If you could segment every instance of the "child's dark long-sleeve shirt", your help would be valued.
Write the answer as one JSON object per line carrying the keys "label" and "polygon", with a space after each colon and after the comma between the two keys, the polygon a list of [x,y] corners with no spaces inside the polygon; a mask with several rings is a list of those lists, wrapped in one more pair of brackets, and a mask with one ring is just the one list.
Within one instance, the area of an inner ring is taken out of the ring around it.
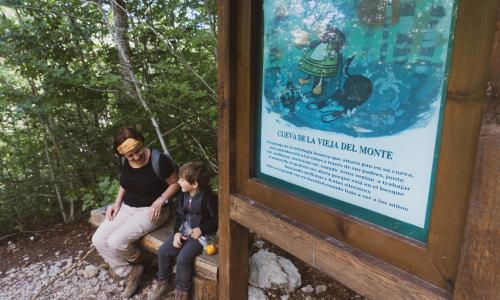
{"label": "child's dark long-sleeve shirt", "polygon": [[179,232],[181,225],[185,223],[187,225],[191,228],[199,227],[203,235],[216,233],[218,229],[218,198],[209,190],[205,191],[202,191],[191,197],[188,192],[182,192],[179,201],[177,204],[177,213],[173,229],[174,233]]}

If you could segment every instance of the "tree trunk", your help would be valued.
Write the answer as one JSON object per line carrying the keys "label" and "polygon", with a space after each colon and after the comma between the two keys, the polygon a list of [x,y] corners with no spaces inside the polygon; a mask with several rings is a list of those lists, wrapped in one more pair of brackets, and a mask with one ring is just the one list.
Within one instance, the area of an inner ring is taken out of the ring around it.
{"label": "tree trunk", "polygon": [[[67,166],[64,154],[61,151],[56,141],[56,137],[55,137],[52,124],[50,118],[49,118],[45,126],[52,142],[63,169],[68,179],[69,186],[71,190],[75,190],[75,187],[73,183],[73,179],[74,177],[70,172]],[[74,219],[74,215],[75,209],[74,200],[71,196],[69,199],[70,206],[69,215],[68,221],[73,221]],[[46,140],[45,143],[47,143]]]}
{"label": "tree trunk", "polygon": [[56,193],[60,210],[64,223],[67,223],[67,217],[66,215],[62,197],[59,187],[55,179],[55,177],[51,161],[48,150],[48,144],[46,139],[44,139],[44,148],[48,166],[49,169],[50,179],[54,186]]}
{"label": "tree trunk", "polygon": [[136,90],[134,85],[136,84],[135,79],[134,73],[132,68],[131,53],[132,53],[129,42],[127,32],[128,34],[128,17],[125,11],[119,7],[125,7],[125,4],[123,0],[112,0],[111,5],[113,13],[114,31],[114,39],[119,53],[118,54],[122,74],[125,80],[124,84],[126,85],[128,89],[134,96],[139,97],[138,93]]}
{"label": "tree trunk", "polygon": [[148,115],[157,134],[164,152],[170,155],[156,119],[145,100],[143,99],[142,94],[134,73],[131,60],[131,51],[127,35],[128,27],[128,17],[125,8],[125,4],[123,0],[111,0],[111,6],[113,11],[114,31],[107,21],[106,15],[103,10],[101,2],[99,2],[99,8],[103,16],[103,20],[108,24],[108,29],[113,36],[117,47],[123,78],[124,76],[125,84],[129,90],[140,102]]}

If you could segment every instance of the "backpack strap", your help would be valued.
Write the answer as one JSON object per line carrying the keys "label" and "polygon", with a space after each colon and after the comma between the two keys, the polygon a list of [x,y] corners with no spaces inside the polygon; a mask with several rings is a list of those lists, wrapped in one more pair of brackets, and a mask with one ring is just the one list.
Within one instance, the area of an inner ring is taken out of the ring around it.
{"label": "backpack strap", "polygon": [[159,162],[160,156],[161,154],[159,150],[154,148],[152,149],[151,150],[151,159],[153,170],[157,177],[159,178],[163,181],[162,177],[161,179]]}
{"label": "backpack strap", "polygon": [[151,161],[154,172],[158,178],[159,178],[163,181],[164,180],[161,176],[160,169],[159,161],[161,156],[163,155],[167,157],[172,165],[174,169],[178,171],[178,167],[176,163],[168,153],[163,153],[159,151],[161,150],[156,149],[152,148],[154,149],[151,149]]}

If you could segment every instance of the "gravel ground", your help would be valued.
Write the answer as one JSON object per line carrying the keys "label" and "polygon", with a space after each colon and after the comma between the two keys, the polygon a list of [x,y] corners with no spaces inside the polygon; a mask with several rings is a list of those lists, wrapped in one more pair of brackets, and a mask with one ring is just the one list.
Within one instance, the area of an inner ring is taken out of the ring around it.
{"label": "gravel ground", "polygon": [[[96,229],[83,221],[66,224],[60,224],[42,232],[13,236],[8,240],[4,239],[0,243],[0,300],[9,299],[15,300],[34,299],[36,295],[40,293],[35,299],[65,300],[70,299],[122,299],[121,294],[124,288],[124,281],[113,281],[110,277],[101,257],[94,250],[87,255],[91,244],[91,236]],[[356,300],[364,298],[270,243],[254,235],[253,240],[258,241],[251,252],[255,252],[262,248],[273,252],[291,260],[298,269],[302,278],[302,285],[294,292],[287,294],[279,290],[264,289],[265,297],[270,300],[303,300],[321,299],[328,300]],[[155,256],[146,254],[144,258],[145,270],[142,282],[137,293],[132,299],[146,299],[157,270]]]}

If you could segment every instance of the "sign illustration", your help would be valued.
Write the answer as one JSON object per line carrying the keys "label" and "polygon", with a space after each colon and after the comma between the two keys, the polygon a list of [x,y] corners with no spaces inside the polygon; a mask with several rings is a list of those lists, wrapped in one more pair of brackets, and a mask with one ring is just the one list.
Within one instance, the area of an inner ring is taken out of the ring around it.
{"label": "sign illustration", "polygon": [[321,0],[264,0],[263,6],[262,68],[257,145],[257,177],[274,185],[336,209],[422,241],[426,240],[440,137],[440,126],[445,99],[456,2],[451,0],[339,0],[335,1]]}

